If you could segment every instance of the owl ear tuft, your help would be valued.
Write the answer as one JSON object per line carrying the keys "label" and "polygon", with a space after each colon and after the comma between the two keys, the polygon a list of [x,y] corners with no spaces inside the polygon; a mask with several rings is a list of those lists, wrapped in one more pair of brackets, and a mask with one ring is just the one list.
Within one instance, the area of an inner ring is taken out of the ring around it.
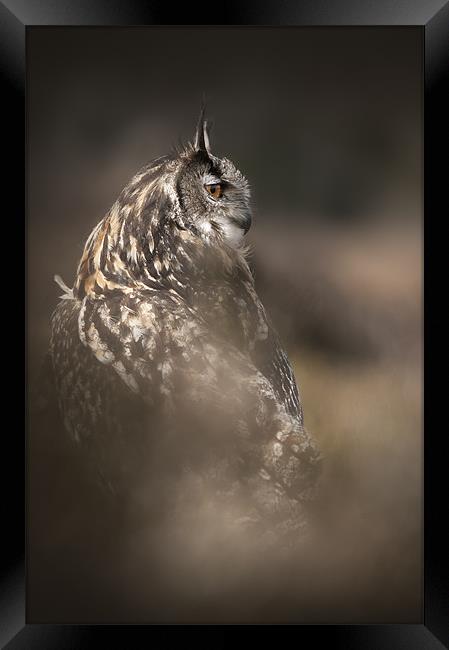
{"label": "owl ear tuft", "polygon": [[209,136],[209,132],[208,123],[205,117],[205,107],[203,103],[200,114],[197,126],[195,137],[194,146],[195,150],[200,151],[204,151],[206,154],[211,155]]}

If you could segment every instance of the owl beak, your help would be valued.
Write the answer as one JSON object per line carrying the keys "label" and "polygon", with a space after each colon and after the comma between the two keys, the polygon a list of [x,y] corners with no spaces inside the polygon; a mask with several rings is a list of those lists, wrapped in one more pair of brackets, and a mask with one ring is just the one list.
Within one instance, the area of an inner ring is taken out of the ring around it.
{"label": "owl beak", "polygon": [[251,226],[252,220],[251,214],[248,213],[248,215],[246,215],[244,220],[242,223],[242,228],[244,232],[245,236],[249,230]]}

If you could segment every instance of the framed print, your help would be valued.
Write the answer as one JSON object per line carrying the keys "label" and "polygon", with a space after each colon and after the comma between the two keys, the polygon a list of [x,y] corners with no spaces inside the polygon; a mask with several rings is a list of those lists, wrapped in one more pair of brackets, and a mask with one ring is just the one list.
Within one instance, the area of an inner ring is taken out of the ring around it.
{"label": "framed print", "polygon": [[13,214],[24,195],[26,258],[26,430],[23,438],[8,438],[8,458],[17,459],[10,509],[9,553],[3,574],[5,622],[2,641],[10,647],[94,647],[113,638],[128,646],[166,626],[208,627],[219,643],[221,626],[292,626],[299,642],[327,641],[346,648],[439,648],[448,643],[448,602],[444,522],[444,435],[437,419],[438,391],[426,390],[439,354],[434,340],[424,347],[425,318],[436,319],[427,280],[442,277],[441,258],[429,249],[435,239],[435,215],[444,213],[445,166],[436,160],[444,150],[449,9],[443,1],[427,7],[331,5],[236,10],[227,24],[168,25],[162,11],[136,2],[86,8],[5,3],[0,6],[7,119],[18,131],[4,149]]}

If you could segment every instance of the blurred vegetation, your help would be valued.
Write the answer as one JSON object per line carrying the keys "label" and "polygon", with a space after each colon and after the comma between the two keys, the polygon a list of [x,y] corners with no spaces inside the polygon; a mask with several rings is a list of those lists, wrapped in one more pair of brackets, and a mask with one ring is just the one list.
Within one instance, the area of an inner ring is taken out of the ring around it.
{"label": "blurred vegetation", "polygon": [[421,615],[422,493],[422,450],[423,438],[422,385],[422,286],[421,229],[418,221],[411,219],[407,224],[383,221],[344,230],[330,226],[287,228],[286,233],[260,228],[253,262],[259,286],[292,359],[303,400],[306,426],[317,437],[325,458],[317,539],[310,557],[313,568],[310,578],[317,589],[302,606],[307,620],[336,621],[346,620],[371,621],[419,620]]}

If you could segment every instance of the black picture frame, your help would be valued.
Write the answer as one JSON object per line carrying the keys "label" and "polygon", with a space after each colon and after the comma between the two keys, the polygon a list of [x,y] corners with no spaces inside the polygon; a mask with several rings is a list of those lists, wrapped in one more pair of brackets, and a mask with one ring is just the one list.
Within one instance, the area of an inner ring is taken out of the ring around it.
{"label": "black picture frame", "polygon": [[[294,643],[327,643],[335,647],[377,649],[436,649],[449,645],[449,591],[447,551],[449,544],[445,518],[447,512],[445,483],[446,457],[446,433],[444,429],[444,381],[431,381],[441,360],[441,348],[432,329],[439,320],[438,306],[445,301],[433,289],[437,280],[444,277],[444,255],[437,252],[437,244],[445,245],[438,233],[439,215],[448,215],[447,180],[447,106],[449,62],[449,1],[379,0],[375,3],[368,0],[316,0],[275,2],[267,0],[259,4],[219,3],[216,22],[229,25],[368,26],[418,26],[424,31],[424,144],[425,338],[424,533],[424,607],[422,623],[414,625],[294,625]],[[3,160],[5,164],[3,209],[13,223],[26,223],[26,126],[25,122],[26,78],[26,31],[37,25],[59,26],[96,25],[170,25],[170,20],[186,19],[186,25],[202,25],[206,17],[211,22],[210,8],[200,5],[186,7],[188,15],[163,3],[134,0],[100,0],[60,1],[7,0],[0,3],[0,54],[3,88]],[[182,641],[178,635],[174,640],[159,626],[106,626],[44,625],[26,624],[25,601],[25,486],[24,437],[17,416],[2,437],[4,462],[12,471],[3,500],[6,510],[1,582],[0,642],[10,648],[85,648],[118,643],[122,647],[137,647],[156,641],[155,633],[164,634],[164,643]],[[222,645],[230,627],[207,626],[206,636],[195,626],[175,626],[189,628],[182,642]],[[25,229],[11,245],[21,251],[19,242]],[[7,321],[8,337],[11,329],[21,330]],[[9,349],[9,339],[5,334],[3,339]]]}

